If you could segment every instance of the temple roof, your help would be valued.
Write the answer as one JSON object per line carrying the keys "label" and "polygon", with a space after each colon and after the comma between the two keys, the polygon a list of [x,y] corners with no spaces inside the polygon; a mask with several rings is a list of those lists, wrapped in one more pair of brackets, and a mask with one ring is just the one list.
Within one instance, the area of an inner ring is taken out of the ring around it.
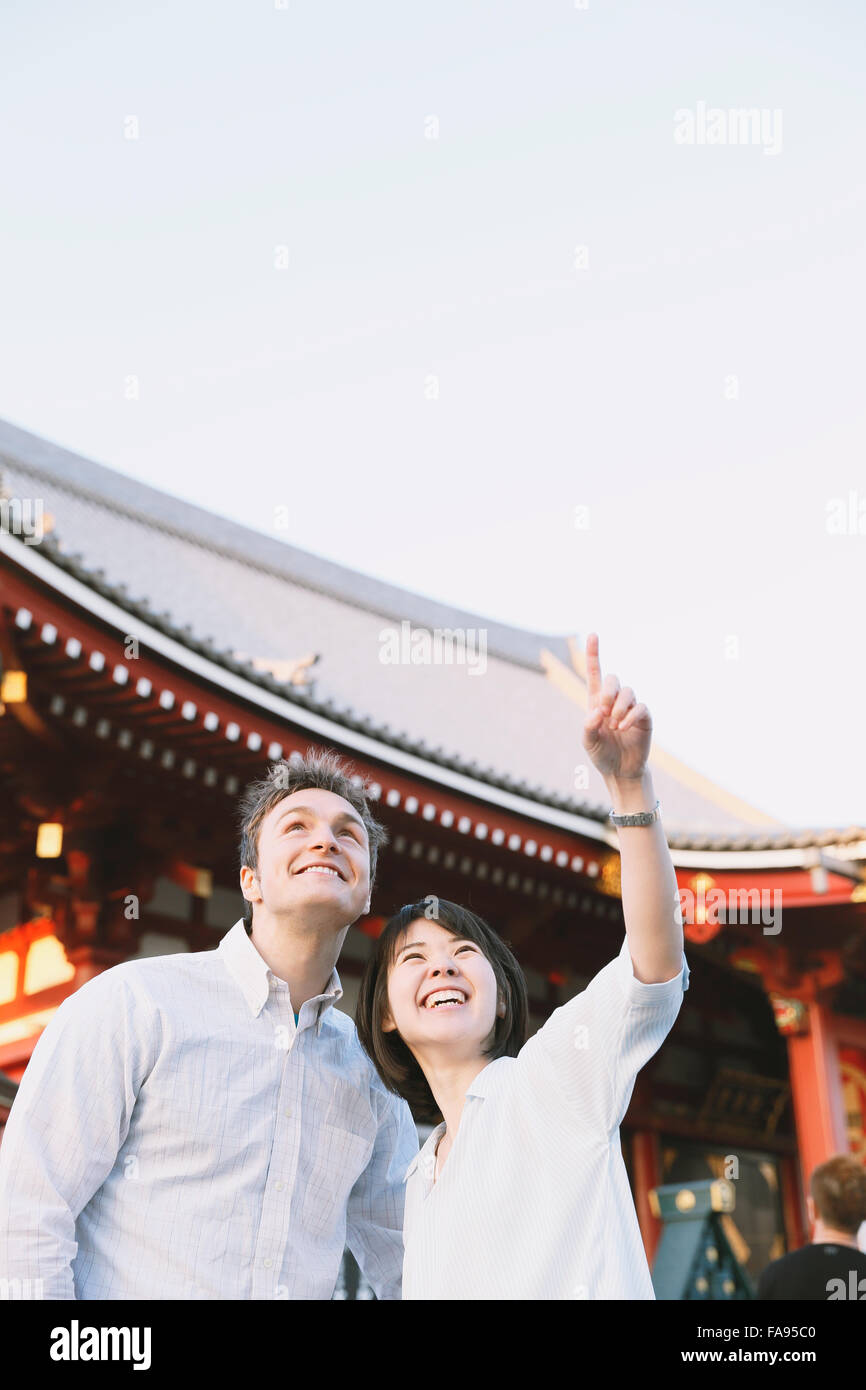
{"label": "temple roof", "polygon": [[[610,807],[603,781],[590,765],[586,785],[575,791],[575,766],[588,762],[580,741],[586,690],[580,648],[573,638],[518,629],[400,588],[309,553],[146,485],[0,420],[0,497],[42,499],[47,535],[37,549],[47,560],[106,598],[229,671],[390,747],[413,753],[435,768],[447,768],[545,805],[602,821]],[[744,850],[851,844],[866,838],[866,830],[786,827],[654,745],[651,765],[670,843],[683,849]],[[444,630],[486,635],[486,671],[473,674],[470,664],[388,664],[382,659],[384,630],[398,632],[405,622],[411,634]]]}

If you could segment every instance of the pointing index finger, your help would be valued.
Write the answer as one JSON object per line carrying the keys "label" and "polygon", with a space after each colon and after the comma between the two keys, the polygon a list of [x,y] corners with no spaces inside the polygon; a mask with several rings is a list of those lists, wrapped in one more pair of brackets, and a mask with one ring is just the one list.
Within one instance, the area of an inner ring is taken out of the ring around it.
{"label": "pointing index finger", "polygon": [[589,633],[586,642],[586,665],[588,690],[591,708],[596,705],[600,697],[602,679],[599,657],[599,642],[597,633]]}

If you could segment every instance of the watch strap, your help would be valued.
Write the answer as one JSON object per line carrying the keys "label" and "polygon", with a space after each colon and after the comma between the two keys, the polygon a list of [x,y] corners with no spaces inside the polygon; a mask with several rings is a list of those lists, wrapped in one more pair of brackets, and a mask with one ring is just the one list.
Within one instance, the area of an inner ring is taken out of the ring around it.
{"label": "watch strap", "polygon": [[608,817],[614,825],[618,827],[645,826],[651,824],[660,818],[660,804],[657,799],[654,808],[651,812],[641,812],[618,815],[611,810]]}

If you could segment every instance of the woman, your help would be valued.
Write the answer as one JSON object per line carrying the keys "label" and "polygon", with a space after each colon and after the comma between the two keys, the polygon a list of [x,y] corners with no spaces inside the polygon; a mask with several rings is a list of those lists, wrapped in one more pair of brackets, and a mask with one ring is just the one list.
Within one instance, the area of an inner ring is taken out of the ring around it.
{"label": "woman", "polygon": [[[431,897],[406,906],[386,925],[364,974],[357,1013],[358,1034],[388,1088],[404,1096],[419,1117],[440,1120],[406,1173],[403,1293],[404,1299],[652,1299],[654,1295],[620,1148],[619,1129],[639,1070],[656,1052],[677,1016],[688,979],[675,874],[656,810],[641,823],[619,828],[625,938],[619,951],[581,993],[556,1010],[540,1030],[525,1042],[528,1013],[525,981],[513,955],[487,924],[464,907]],[[588,709],[583,746],[608,786],[615,816],[653,811],[652,781],[647,769],[652,726],[649,711],[611,674],[602,683],[596,634],[587,640]]]}

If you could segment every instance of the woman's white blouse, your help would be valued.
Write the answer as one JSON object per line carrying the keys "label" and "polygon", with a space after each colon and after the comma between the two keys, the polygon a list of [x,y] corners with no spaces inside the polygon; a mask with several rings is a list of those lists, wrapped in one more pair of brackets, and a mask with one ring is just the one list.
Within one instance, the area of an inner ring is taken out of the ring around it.
{"label": "woman's white blouse", "polygon": [[407,1169],[404,1227],[403,1299],[654,1299],[654,1293],[621,1150],[619,1127],[628,1106],[638,1072],[656,1052],[676,1019],[690,975],[684,954],[680,974],[663,983],[643,983],[635,978],[626,937],[618,956],[601,969],[582,992],[557,1009],[514,1058],[500,1058],[486,1065],[469,1088],[457,1133],[437,1181],[433,1182],[435,1147],[445,1125],[436,1127]]}

